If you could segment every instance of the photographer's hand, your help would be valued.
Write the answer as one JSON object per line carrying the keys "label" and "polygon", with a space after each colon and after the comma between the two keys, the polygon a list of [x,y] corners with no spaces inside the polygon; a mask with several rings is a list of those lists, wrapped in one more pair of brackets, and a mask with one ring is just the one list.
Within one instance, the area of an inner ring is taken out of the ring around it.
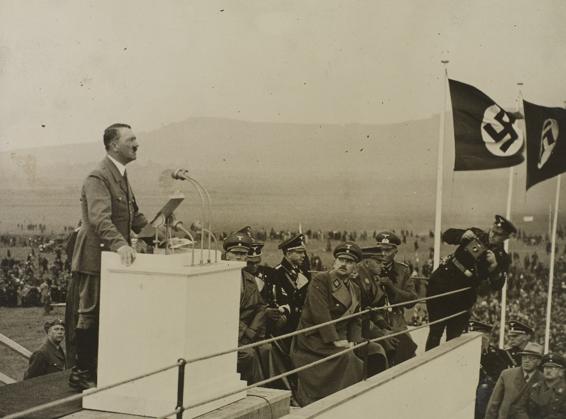
{"label": "photographer's hand", "polygon": [[495,255],[492,250],[487,250],[486,253],[486,260],[488,264],[488,272],[492,273],[498,266],[498,263]]}
{"label": "photographer's hand", "polygon": [[461,241],[469,241],[474,239],[477,238],[476,234],[471,230],[469,229],[464,232],[461,238]]}

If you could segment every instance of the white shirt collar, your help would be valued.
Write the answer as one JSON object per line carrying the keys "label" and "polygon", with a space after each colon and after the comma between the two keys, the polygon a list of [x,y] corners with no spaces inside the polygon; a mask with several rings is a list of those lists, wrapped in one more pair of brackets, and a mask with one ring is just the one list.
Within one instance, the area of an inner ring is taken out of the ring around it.
{"label": "white shirt collar", "polygon": [[122,164],[108,154],[107,157],[112,161],[119,171],[123,177],[126,169],[125,165]]}

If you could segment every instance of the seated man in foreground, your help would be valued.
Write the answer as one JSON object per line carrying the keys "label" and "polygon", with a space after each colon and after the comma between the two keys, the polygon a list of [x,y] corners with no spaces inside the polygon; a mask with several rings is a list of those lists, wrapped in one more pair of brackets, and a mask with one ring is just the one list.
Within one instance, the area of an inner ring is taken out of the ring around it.
{"label": "seated man in foreground", "polygon": [[[314,277],[309,286],[298,329],[306,328],[350,315],[360,311],[361,294],[358,286],[351,280],[362,255],[361,249],[354,243],[347,242],[337,246],[334,251],[335,262],[331,271],[321,273]],[[350,351],[323,363],[298,372],[298,389],[296,397],[300,405],[304,406],[358,382],[364,378],[363,351],[368,350],[368,362],[367,371],[368,375],[375,374],[373,355],[378,354],[381,359],[382,349],[371,343],[366,347],[361,347],[357,353]],[[300,367],[345,350],[363,341],[361,333],[361,317],[357,316],[336,323],[324,326],[316,330],[295,336],[292,345],[291,357],[296,367]]]}
{"label": "seated man in foreground", "polygon": [[39,376],[61,371],[65,370],[66,361],[65,354],[61,348],[61,344],[65,336],[65,332],[64,323],[60,320],[53,320],[45,323],[44,328],[47,336],[41,347],[31,355],[28,368],[24,375],[24,380]]}

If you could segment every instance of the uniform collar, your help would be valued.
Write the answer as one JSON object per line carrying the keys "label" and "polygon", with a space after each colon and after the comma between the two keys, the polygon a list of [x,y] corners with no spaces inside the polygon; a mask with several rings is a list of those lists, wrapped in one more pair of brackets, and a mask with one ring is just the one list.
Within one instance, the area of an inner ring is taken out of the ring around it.
{"label": "uniform collar", "polygon": [[126,169],[126,166],[119,162],[111,156],[108,153],[107,156],[109,159],[116,167],[123,177]]}

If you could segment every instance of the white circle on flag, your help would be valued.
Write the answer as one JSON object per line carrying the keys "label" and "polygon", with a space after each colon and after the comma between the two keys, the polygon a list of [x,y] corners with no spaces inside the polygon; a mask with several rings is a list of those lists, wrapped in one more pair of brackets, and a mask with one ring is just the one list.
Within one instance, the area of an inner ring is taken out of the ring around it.
{"label": "white circle on flag", "polygon": [[513,156],[521,150],[523,145],[523,134],[517,120],[512,123],[508,114],[501,108],[498,105],[494,104],[487,108],[484,112],[481,128],[481,136],[488,151],[495,156],[504,157]]}

